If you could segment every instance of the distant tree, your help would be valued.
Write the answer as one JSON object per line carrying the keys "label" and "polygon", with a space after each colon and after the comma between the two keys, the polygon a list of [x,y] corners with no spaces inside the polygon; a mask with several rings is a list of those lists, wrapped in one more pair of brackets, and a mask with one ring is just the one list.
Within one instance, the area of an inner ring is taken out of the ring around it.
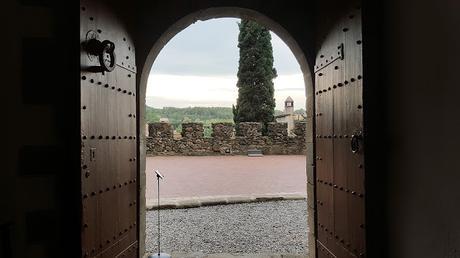
{"label": "distant tree", "polygon": [[273,54],[271,42],[271,36],[268,29],[255,22],[243,19],[238,25],[240,30],[238,40],[239,53],[240,57],[239,62],[237,88],[238,86],[238,96],[236,106],[232,107],[234,123],[243,122],[261,122],[265,123],[274,121],[274,110],[276,105],[274,97],[274,89],[273,80],[277,75],[276,70],[273,66]]}
{"label": "distant tree", "polygon": [[154,108],[146,106],[146,119],[147,123],[156,122],[160,121],[160,117],[164,118],[168,118],[169,121],[173,126],[177,132],[181,132],[181,123],[188,122],[199,122],[203,123],[205,130],[204,134],[208,138],[211,134],[210,128],[212,123],[223,122],[233,122],[233,117],[232,108],[228,107],[196,107],[178,108],[174,107]]}
{"label": "distant tree", "polygon": [[155,112],[155,109],[152,108],[147,106],[146,109],[146,118],[145,118],[147,123],[158,122],[160,118],[160,115]]}
{"label": "distant tree", "polygon": [[192,119],[188,118],[190,117],[185,117],[182,119],[182,123],[188,123],[192,122]]}

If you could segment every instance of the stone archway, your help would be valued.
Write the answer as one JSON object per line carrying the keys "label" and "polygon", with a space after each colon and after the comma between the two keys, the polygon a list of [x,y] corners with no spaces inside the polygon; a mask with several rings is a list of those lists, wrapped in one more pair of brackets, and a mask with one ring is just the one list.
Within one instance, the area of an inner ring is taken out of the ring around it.
{"label": "stone archway", "polygon": [[[313,178],[314,170],[314,166],[310,166],[314,155],[313,141],[314,123],[314,87],[311,70],[312,64],[307,61],[307,58],[300,46],[290,33],[277,22],[265,15],[257,11],[245,8],[233,7],[215,7],[200,10],[187,15],[175,22],[158,38],[150,49],[142,65],[141,75],[138,79],[138,98],[140,105],[138,110],[139,118],[139,125],[145,124],[145,105],[147,82],[150,71],[156,58],[164,46],[178,33],[190,25],[199,20],[203,21],[211,19],[228,17],[254,20],[267,27],[281,38],[291,50],[299,63],[304,79],[306,99],[307,127],[306,143],[307,151],[307,178]],[[139,130],[138,134],[140,142],[139,146],[140,150],[138,154],[140,159],[139,164],[139,176],[141,188],[140,195],[140,236],[141,250],[146,250],[142,243],[145,243],[145,191],[146,179],[145,162],[146,158],[145,143],[145,126],[138,126]],[[314,238],[314,230],[312,230],[309,237],[309,253],[310,257],[315,257]],[[314,225],[313,210],[311,210],[308,222],[309,228],[314,229]],[[313,200],[314,189],[312,184],[311,187],[307,187],[308,199]]]}

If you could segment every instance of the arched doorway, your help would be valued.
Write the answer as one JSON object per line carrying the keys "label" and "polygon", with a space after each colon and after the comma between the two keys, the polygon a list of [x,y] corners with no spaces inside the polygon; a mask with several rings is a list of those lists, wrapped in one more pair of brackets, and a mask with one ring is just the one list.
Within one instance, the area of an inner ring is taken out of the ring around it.
{"label": "arched doorway", "polygon": [[[237,18],[216,18],[210,20],[198,21],[181,31],[166,44],[156,59],[150,73],[146,96],[146,120],[149,124],[146,141],[146,171],[147,233],[146,250],[149,254],[156,250],[155,225],[156,187],[154,169],[159,169],[165,176],[161,188],[161,202],[168,210],[162,211],[163,243],[164,251],[188,253],[202,252],[206,254],[219,253],[243,253],[247,255],[254,253],[278,253],[306,255],[308,230],[307,225],[305,135],[304,116],[286,115],[296,108],[298,115],[305,111],[305,85],[300,67],[294,55],[282,40],[275,33],[270,32],[274,64],[278,76],[273,80],[274,97],[277,102],[275,118],[279,123],[269,125],[268,130],[255,137],[242,132],[233,120],[231,104],[236,100],[238,90],[236,86],[238,62],[238,24],[241,20]],[[286,122],[286,134],[271,134],[273,126],[284,126],[280,122]],[[247,156],[248,148],[260,150],[263,155],[255,158]],[[256,216],[256,207],[266,211],[263,216]],[[212,198],[214,204],[233,204],[216,207],[208,207]],[[203,234],[195,234],[195,228],[203,229]],[[263,199],[270,202],[245,203]],[[224,239],[223,235],[233,235],[232,240]],[[220,136],[223,128],[230,133]],[[185,214],[187,219],[176,220]],[[244,212],[250,206],[252,213]],[[180,235],[181,242],[173,238]],[[192,126],[183,122],[195,122]],[[215,209],[224,209],[217,213]],[[287,121],[292,123],[291,129]]]}
{"label": "arched doorway", "polygon": [[[281,26],[276,22],[268,17],[256,11],[248,9],[235,7],[222,7],[220,8],[214,8],[204,9],[190,14],[184,17],[169,27],[154,44],[150,50],[143,66],[138,88],[139,90],[139,99],[145,101],[146,96],[147,80],[155,59],[166,44],[170,40],[178,33],[190,25],[199,20],[203,21],[216,18],[232,17],[253,20],[267,27],[281,38],[291,50],[299,63],[303,75],[306,95],[307,131],[310,135],[306,136],[307,142],[307,153],[306,157],[313,157],[313,148],[311,147],[313,143],[313,134],[314,123],[312,118],[314,117],[314,88],[309,64],[303,51],[293,37]],[[141,184],[145,186],[145,142],[141,139],[140,150],[140,171]],[[144,125],[145,111],[145,103],[141,102],[139,109],[140,125]],[[310,255],[315,255],[314,247],[312,245],[314,238],[312,234],[309,241],[310,249]],[[146,135],[145,130],[145,126],[139,126],[139,132],[140,138]],[[306,189],[310,195],[308,199],[313,199],[314,189]],[[308,219],[309,228],[314,229],[313,219]],[[141,208],[140,212],[141,219],[145,219],[145,211]],[[313,174],[313,167],[307,165],[307,172]],[[146,193],[141,191],[140,195],[143,199]],[[141,243],[146,242],[142,239],[139,239]],[[140,225],[146,225],[144,220]],[[307,164],[313,162],[307,160]],[[314,217],[313,213],[308,216]]]}

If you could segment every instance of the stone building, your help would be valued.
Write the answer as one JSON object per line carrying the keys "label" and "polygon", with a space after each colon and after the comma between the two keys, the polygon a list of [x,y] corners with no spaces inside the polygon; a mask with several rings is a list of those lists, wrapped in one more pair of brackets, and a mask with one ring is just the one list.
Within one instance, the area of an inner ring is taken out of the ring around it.
{"label": "stone building", "polygon": [[305,119],[302,115],[294,113],[294,103],[293,99],[289,96],[288,96],[285,101],[284,111],[283,114],[275,116],[276,122],[283,123],[287,123],[287,127],[288,133],[291,137],[293,135],[294,125],[295,121],[301,121]]}

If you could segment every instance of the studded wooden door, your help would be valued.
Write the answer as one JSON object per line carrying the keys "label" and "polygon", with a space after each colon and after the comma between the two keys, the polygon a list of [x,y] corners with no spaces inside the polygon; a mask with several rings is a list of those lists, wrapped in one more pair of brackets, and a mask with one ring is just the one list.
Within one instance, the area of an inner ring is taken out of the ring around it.
{"label": "studded wooden door", "polygon": [[136,130],[136,69],[133,43],[122,22],[109,8],[94,1],[81,1],[80,8],[81,78],[81,177],[82,223],[81,227],[82,257],[138,257],[138,222],[137,209],[138,188],[136,158],[137,143]]}
{"label": "studded wooden door", "polygon": [[[320,33],[315,68],[316,131],[316,165],[317,251],[318,257],[365,257],[365,248],[364,171],[363,138],[362,65],[361,18],[359,5],[341,8],[332,3],[322,5],[322,11],[329,14],[321,17],[318,23]],[[330,14],[331,10],[337,10],[337,14]]]}

